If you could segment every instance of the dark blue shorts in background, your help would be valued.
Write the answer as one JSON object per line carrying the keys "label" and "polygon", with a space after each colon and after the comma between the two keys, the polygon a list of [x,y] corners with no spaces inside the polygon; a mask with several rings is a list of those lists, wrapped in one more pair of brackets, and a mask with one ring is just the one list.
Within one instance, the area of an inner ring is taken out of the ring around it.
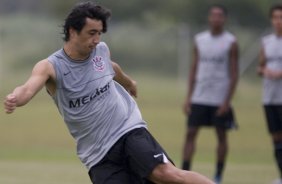
{"label": "dark blue shorts in background", "polygon": [[191,112],[188,117],[188,126],[191,127],[211,126],[222,128],[227,130],[230,129],[235,129],[237,128],[237,124],[235,120],[233,109],[231,107],[230,109],[227,113],[222,116],[217,116],[216,113],[219,107],[218,106],[202,105],[196,104],[192,104],[191,108]]}
{"label": "dark blue shorts in background", "polygon": [[282,105],[264,105],[264,107],[267,123],[269,132],[271,133],[282,132]]}

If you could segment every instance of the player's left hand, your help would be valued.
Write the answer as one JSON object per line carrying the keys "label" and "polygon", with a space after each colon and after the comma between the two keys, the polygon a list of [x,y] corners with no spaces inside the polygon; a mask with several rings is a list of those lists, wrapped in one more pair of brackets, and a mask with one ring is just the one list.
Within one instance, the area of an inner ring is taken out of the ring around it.
{"label": "player's left hand", "polygon": [[222,116],[227,113],[230,109],[230,105],[227,103],[225,103],[221,105],[217,110],[216,115],[218,116]]}
{"label": "player's left hand", "polygon": [[133,80],[131,80],[131,85],[127,87],[127,90],[131,96],[135,96],[133,97],[137,98],[137,82]]}
{"label": "player's left hand", "polygon": [[272,70],[267,68],[266,67],[263,71],[263,73],[266,78],[273,79],[273,80],[278,79],[282,77],[281,74],[281,72]]}
{"label": "player's left hand", "polygon": [[258,66],[257,69],[257,74],[261,76],[265,75],[264,74],[264,67],[260,66]]}

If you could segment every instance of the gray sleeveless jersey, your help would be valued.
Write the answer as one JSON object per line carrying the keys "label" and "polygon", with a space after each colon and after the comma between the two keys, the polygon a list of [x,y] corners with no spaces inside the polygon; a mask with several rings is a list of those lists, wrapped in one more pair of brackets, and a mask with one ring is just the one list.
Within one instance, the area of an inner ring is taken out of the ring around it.
{"label": "gray sleeveless jersey", "polygon": [[[264,52],[266,59],[266,67],[272,70],[277,71],[282,71],[282,37],[278,37],[274,34],[270,34],[272,35],[265,36],[262,40],[262,44]],[[282,105],[282,79],[277,79],[273,80],[273,79],[264,78],[263,85],[263,103],[266,105]]]}
{"label": "gray sleeveless jersey", "polygon": [[191,102],[197,104],[208,105],[212,105],[216,106],[221,105],[224,101],[228,92],[230,83],[229,62],[229,55],[232,44],[236,41],[236,38],[230,33],[226,31],[221,34],[222,35],[214,36],[209,31],[205,31],[200,33],[195,36],[195,44],[197,48],[198,52],[198,64],[196,74],[196,80],[192,97]]}
{"label": "gray sleeveless jersey", "polygon": [[49,62],[52,63],[56,73],[57,91],[53,98],[71,134],[75,138],[77,145],[77,153],[79,157],[84,164],[89,169],[100,161],[118,139],[126,133],[136,128],[146,127],[146,123],[142,119],[140,112],[134,99],[129,95],[125,89],[113,80],[114,72],[111,63],[109,50],[106,44],[101,41],[93,51],[90,57],[85,62],[75,62],[66,55],[63,49],[59,50],[48,58]]}

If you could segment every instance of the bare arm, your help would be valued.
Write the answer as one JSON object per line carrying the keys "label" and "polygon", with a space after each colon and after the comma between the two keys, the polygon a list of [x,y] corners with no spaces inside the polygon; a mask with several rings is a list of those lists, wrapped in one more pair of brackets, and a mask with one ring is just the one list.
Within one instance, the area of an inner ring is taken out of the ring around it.
{"label": "bare arm", "polygon": [[235,42],[234,42],[231,47],[230,53],[229,58],[230,56],[230,84],[227,95],[225,98],[224,102],[218,110],[217,115],[222,115],[228,111],[230,106],[230,103],[235,91],[237,85],[238,77],[238,55],[239,57],[238,44]]}
{"label": "bare arm", "polygon": [[26,82],[26,83],[22,85],[15,88],[12,93],[8,94],[4,101],[4,106],[6,113],[12,113],[16,108],[17,107],[22,106],[28,103],[36,93],[42,89],[46,82],[50,77],[51,71],[53,69],[50,63],[46,60],[41,60],[43,61],[38,62],[34,67],[30,77]]}
{"label": "bare arm", "polygon": [[262,47],[259,54],[259,64],[257,70],[258,75],[263,76],[263,72],[265,68],[266,61],[265,57],[264,50]]}
{"label": "bare arm", "polygon": [[196,74],[198,63],[198,50],[196,46],[197,45],[194,45],[193,52],[193,58],[190,71],[189,73],[188,86],[188,90],[186,99],[183,107],[184,113],[190,113],[191,99],[194,89],[195,84]]}
{"label": "bare arm", "polygon": [[112,65],[116,75],[115,74],[114,80],[116,81],[124,87],[130,94],[131,95],[135,97],[137,97],[137,87],[136,82],[132,79],[126,74],[123,72],[121,68],[117,63],[113,62],[112,61]]}

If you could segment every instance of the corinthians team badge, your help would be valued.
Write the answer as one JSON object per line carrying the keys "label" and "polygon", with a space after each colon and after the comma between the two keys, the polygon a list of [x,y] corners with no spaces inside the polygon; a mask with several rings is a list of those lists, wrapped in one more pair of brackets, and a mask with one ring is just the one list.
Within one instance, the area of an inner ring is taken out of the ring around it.
{"label": "corinthians team badge", "polygon": [[105,63],[102,57],[100,56],[95,56],[92,60],[94,70],[97,71],[101,72],[104,71],[105,67]]}

